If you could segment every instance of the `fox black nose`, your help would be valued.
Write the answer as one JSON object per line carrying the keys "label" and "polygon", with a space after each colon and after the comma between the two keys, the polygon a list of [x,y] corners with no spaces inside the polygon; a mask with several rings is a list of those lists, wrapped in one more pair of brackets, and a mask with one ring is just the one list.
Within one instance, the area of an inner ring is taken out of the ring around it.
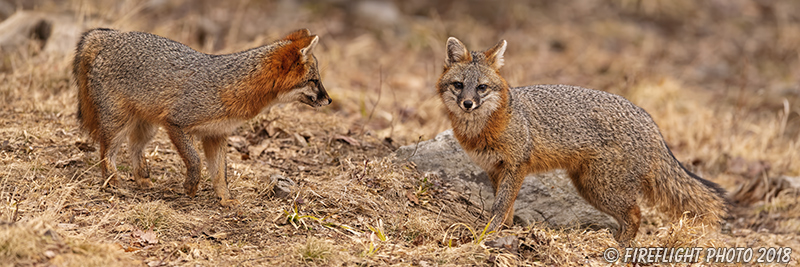
{"label": "fox black nose", "polygon": [[463,105],[465,109],[470,110],[472,107],[474,103],[470,100],[466,100],[462,102]]}

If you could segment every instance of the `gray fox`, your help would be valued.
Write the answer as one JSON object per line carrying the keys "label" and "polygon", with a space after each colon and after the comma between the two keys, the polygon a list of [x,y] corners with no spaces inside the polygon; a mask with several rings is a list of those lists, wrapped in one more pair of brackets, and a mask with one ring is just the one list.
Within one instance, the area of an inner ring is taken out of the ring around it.
{"label": "gray fox", "polygon": [[152,34],[140,32],[125,32],[109,29],[98,28],[85,32],[78,43],[73,65],[73,73],[78,89],[78,104],[77,117],[81,125],[100,145],[102,176],[110,185],[119,186],[119,181],[115,163],[116,153],[127,136],[135,181],[142,188],[152,187],[147,164],[143,156],[143,149],[159,127],[164,127],[187,167],[187,178],[183,185],[188,196],[195,197],[201,176],[201,160],[193,144],[194,135],[201,139],[214,189],[222,206],[234,206],[240,203],[232,198],[227,185],[225,152],[226,136],[239,126],[271,105],[297,101],[316,107],[327,105],[332,101],[320,80],[316,59],[311,52],[320,39],[306,29],[298,30],[273,43],[233,54],[213,55],[202,53],[180,43]]}
{"label": "gray fox", "polygon": [[637,200],[643,195],[646,203],[675,218],[687,212],[707,223],[717,223],[727,215],[727,207],[723,188],[686,170],[670,151],[657,126],[647,112],[620,96],[605,92],[567,85],[539,85],[511,88],[499,73],[507,43],[504,39],[487,51],[471,52],[456,37],[447,40],[444,70],[437,83],[438,93],[446,109],[456,138],[472,159],[488,173],[496,195],[489,228],[495,230],[505,224],[510,226],[513,222],[513,205],[526,174],[565,168],[579,194],[597,209],[614,217],[620,226],[614,238],[624,245],[635,239],[640,223],[641,215]]}

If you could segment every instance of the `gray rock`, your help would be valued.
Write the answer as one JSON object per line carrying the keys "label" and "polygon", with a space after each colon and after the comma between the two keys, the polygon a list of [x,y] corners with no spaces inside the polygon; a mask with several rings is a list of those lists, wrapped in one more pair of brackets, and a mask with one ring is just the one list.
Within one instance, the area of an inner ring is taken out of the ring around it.
{"label": "gray rock", "polygon": [[[528,225],[534,222],[546,222],[552,227],[570,227],[575,226],[588,227],[596,229],[603,228],[617,229],[617,225],[613,218],[597,210],[580,197],[564,171],[559,170],[549,173],[527,175],[514,205],[515,213],[514,220],[516,224]],[[419,171],[426,173],[434,173],[453,184],[456,191],[463,192],[470,201],[482,206],[488,212],[494,202],[494,194],[486,172],[476,165],[463,150],[454,137],[451,129],[438,134],[434,139],[402,147],[397,150],[396,154],[397,160],[408,160],[415,163]]]}
{"label": "gray rock", "polygon": [[296,183],[292,180],[280,174],[275,174],[270,177],[270,184],[274,185],[272,189],[273,189],[273,196],[285,199],[289,199],[293,197],[291,193],[293,188],[296,186]]}

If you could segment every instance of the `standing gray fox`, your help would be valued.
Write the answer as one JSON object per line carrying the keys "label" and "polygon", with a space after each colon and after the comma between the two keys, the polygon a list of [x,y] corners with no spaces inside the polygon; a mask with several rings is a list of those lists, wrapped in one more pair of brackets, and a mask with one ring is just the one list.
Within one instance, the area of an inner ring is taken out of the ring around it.
{"label": "standing gray fox", "polygon": [[492,210],[491,231],[513,223],[513,205],[526,174],[565,168],[573,184],[581,196],[597,209],[614,217],[620,226],[615,238],[622,244],[627,244],[635,238],[640,224],[641,215],[638,200],[643,195],[646,203],[675,218],[686,212],[706,223],[717,223],[727,215],[727,208],[723,190],[717,185],[686,170],[672,154],[653,120],[647,112],[620,96],[600,91],[565,85],[540,85],[510,88],[499,72],[506,47],[505,39],[486,51],[470,52],[458,39],[450,37],[447,42],[444,70],[437,83],[437,90],[446,108],[456,138],[472,159],[488,173],[496,195]]}
{"label": "standing gray fox", "polygon": [[320,39],[306,29],[298,30],[273,43],[237,53],[222,55],[210,55],[196,51],[185,45],[153,34],[138,32],[125,32],[102,28],[88,31],[83,34],[78,44],[73,64],[73,72],[78,88],[78,104],[77,117],[82,127],[100,144],[101,168],[104,181],[113,186],[120,185],[114,158],[126,137],[132,162],[134,179],[140,187],[152,187],[148,167],[142,151],[155,134],[159,126],[164,127],[187,168],[187,178],[183,185],[188,196],[195,197],[201,177],[201,159],[193,144],[193,136],[200,137],[215,192],[222,206],[234,206],[240,204],[229,193],[226,174],[226,137],[239,126],[271,105],[298,101],[316,107],[330,104],[331,100],[321,82],[316,59],[311,52]]}

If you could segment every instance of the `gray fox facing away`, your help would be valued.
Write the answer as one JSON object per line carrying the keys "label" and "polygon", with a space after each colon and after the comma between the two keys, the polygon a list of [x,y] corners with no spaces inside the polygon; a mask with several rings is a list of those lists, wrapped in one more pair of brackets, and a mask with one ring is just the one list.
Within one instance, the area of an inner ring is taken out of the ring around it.
{"label": "gray fox facing away", "polygon": [[513,204],[526,174],[564,168],[579,194],[597,209],[614,217],[620,226],[615,238],[626,246],[637,234],[641,217],[638,199],[643,195],[646,202],[674,218],[687,212],[707,223],[717,223],[727,215],[727,208],[723,190],[719,186],[688,171],[673,156],[655,123],[647,112],[618,95],[579,87],[563,85],[540,85],[511,88],[499,73],[506,45],[505,39],[486,51],[470,52],[458,39],[450,37],[447,42],[444,70],[437,83],[437,90],[445,106],[457,140],[474,161],[488,172],[496,196],[489,228],[494,231],[504,224],[511,225],[513,221]]}
{"label": "gray fox facing away", "polygon": [[139,186],[147,188],[152,186],[149,176],[149,169],[143,155],[143,149],[159,127],[164,127],[187,167],[187,178],[183,184],[187,194],[192,197],[196,194],[201,176],[201,160],[193,144],[194,135],[201,139],[214,190],[222,206],[234,206],[240,203],[232,198],[227,185],[225,151],[227,135],[270,105],[298,101],[316,107],[330,104],[331,100],[321,82],[316,59],[311,52],[320,39],[305,29],[296,31],[273,43],[237,53],[222,55],[209,55],[194,50],[185,45],[153,34],[138,32],[124,32],[108,29],[93,29],[83,34],[78,44],[73,64],[73,73],[79,90],[77,116],[82,126],[100,145],[102,175],[110,185],[118,186],[119,182],[115,164],[116,154],[124,139],[128,139],[134,179]]}

